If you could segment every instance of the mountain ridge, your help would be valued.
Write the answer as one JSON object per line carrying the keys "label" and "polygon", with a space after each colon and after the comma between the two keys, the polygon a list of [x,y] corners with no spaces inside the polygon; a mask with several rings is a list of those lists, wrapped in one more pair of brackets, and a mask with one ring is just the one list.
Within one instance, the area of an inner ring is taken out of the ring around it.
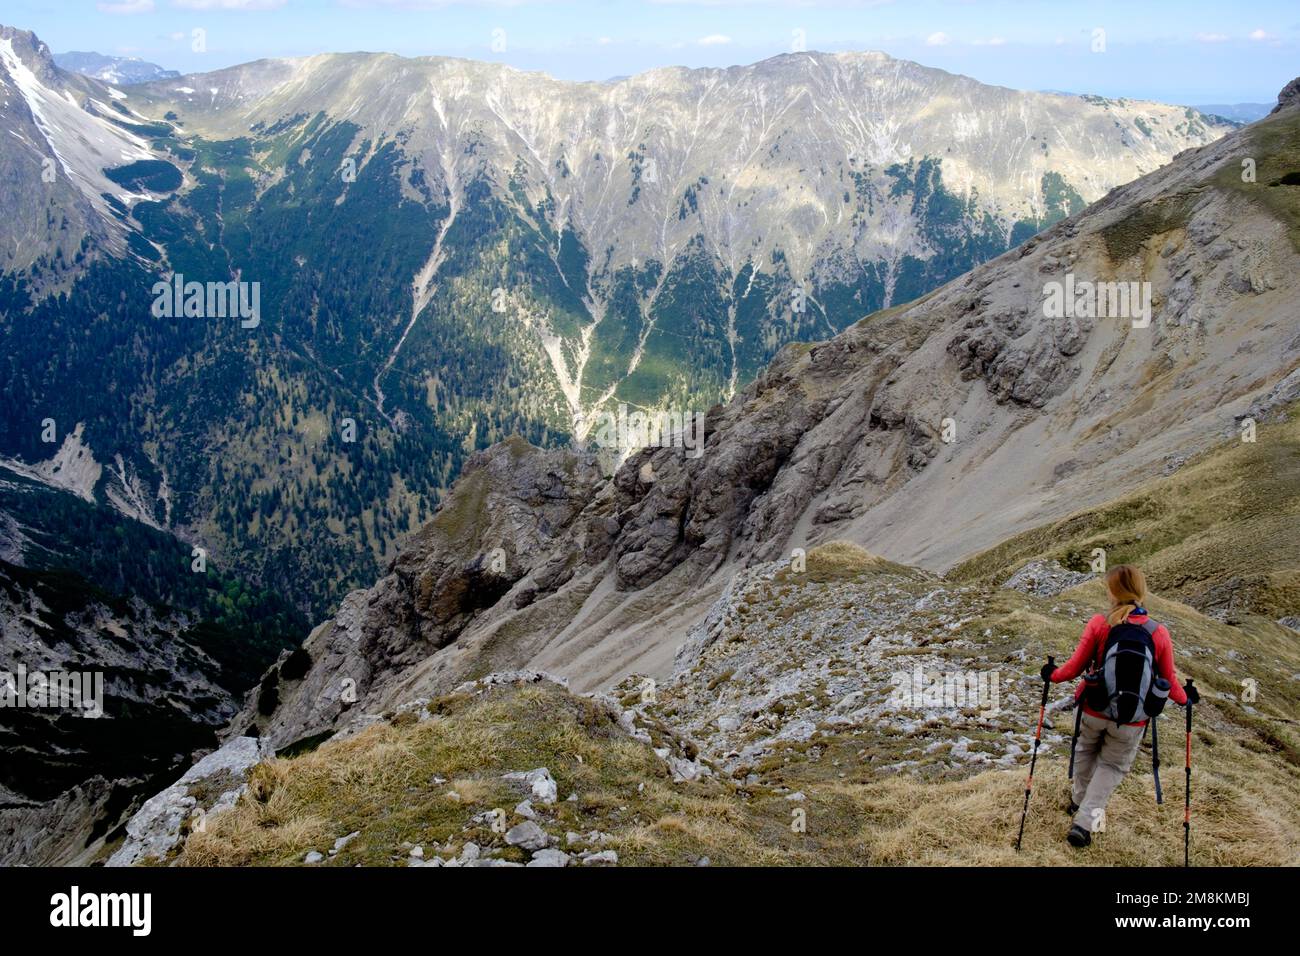
{"label": "mountain ridge", "polygon": [[65,70],[80,73],[108,83],[131,84],[157,79],[174,79],[181,75],[178,71],[166,69],[156,64],[134,57],[119,57],[106,55],[91,51],[68,51],[53,54],[52,58],[56,65]]}

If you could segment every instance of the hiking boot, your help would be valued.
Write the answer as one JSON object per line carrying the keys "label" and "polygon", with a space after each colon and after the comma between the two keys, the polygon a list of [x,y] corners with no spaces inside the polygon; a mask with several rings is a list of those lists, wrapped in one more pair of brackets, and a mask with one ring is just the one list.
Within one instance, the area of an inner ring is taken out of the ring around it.
{"label": "hiking boot", "polygon": [[1068,814],[1072,816],[1076,814],[1079,809],[1079,805],[1071,800],[1068,806]]}
{"label": "hiking boot", "polygon": [[1091,843],[1091,832],[1076,824],[1071,827],[1067,835],[1067,840],[1074,848],[1083,848],[1088,847]]}

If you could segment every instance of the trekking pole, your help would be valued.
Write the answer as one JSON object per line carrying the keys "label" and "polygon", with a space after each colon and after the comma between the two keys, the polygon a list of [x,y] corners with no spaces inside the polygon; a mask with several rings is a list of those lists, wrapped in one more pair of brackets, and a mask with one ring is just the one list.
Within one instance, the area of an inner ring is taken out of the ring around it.
{"label": "trekking pole", "polygon": [[1067,778],[1072,780],[1075,763],[1075,756],[1077,743],[1081,730],[1082,704],[1082,700],[1076,700],[1075,707],[1076,714],[1075,717],[1068,772]]}
{"label": "trekking pole", "polygon": [[[1045,710],[1051,681],[1044,679],[1043,689],[1037,726],[1031,760],[1031,764],[1026,783],[1025,796],[1020,827],[1015,850],[1020,851],[1032,786],[1032,780],[1041,739],[1041,733],[1045,716]],[[1049,655],[1047,662],[1047,667],[1055,667],[1054,658]]]}
{"label": "trekking pole", "polygon": [[1186,714],[1185,798],[1184,837],[1184,866],[1189,868],[1190,830],[1191,757],[1191,736],[1193,705],[1195,700],[1199,699],[1199,692],[1194,688],[1192,679],[1189,677],[1184,687],[1184,691],[1187,695]]}
{"label": "trekking pole", "polygon": [[1152,739],[1152,765],[1155,787],[1156,803],[1160,806],[1163,802],[1162,790],[1159,773],[1160,763],[1158,745],[1158,715],[1150,719],[1150,724]]}

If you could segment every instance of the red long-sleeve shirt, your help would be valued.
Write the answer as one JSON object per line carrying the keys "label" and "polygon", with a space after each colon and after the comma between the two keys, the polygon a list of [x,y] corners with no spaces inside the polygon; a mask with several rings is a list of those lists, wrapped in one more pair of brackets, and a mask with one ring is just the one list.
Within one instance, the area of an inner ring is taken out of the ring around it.
{"label": "red long-sleeve shirt", "polygon": [[[1069,660],[1054,671],[1051,678],[1053,683],[1066,682],[1080,675],[1099,657],[1110,628],[1105,615],[1098,614],[1090,619],[1084,630],[1078,645]],[[1152,636],[1154,647],[1154,665],[1156,674],[1170,683],[1169,699],[1179,705],[1185,705],[1187,701],[1186,693],[1177,680],[1174,663],[1174,655],[1171,637],[1166,627],[1160,623]],[[1128,620],[1139,627],[1148,620],[1147,614],[1130,614]],[[1104,715],[1098,713],[1084,703],[1083,708],[1084,712],[1104,719]],[[1081,681],[1075,691],[1076,700],[1084,693],[1085,683]],[[1146,721],[1140,721],[1131,725],[1140,727]]]}

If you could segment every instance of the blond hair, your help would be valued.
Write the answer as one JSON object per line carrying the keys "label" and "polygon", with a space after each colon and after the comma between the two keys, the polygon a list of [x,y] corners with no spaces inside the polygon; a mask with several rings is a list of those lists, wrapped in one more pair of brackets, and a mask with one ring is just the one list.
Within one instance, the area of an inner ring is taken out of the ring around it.
{"label": "blond hair", "polygon": [[1144,576],[1140,569],[1132,565],[1118,565],[1109,570],[1106,576],[1106,584],[1112,600],[1112,606],[1107,616],[1109,625],[1114,626],[1125,621],[1139,607],[1143,605],[1147,596],[1147,586]]}

